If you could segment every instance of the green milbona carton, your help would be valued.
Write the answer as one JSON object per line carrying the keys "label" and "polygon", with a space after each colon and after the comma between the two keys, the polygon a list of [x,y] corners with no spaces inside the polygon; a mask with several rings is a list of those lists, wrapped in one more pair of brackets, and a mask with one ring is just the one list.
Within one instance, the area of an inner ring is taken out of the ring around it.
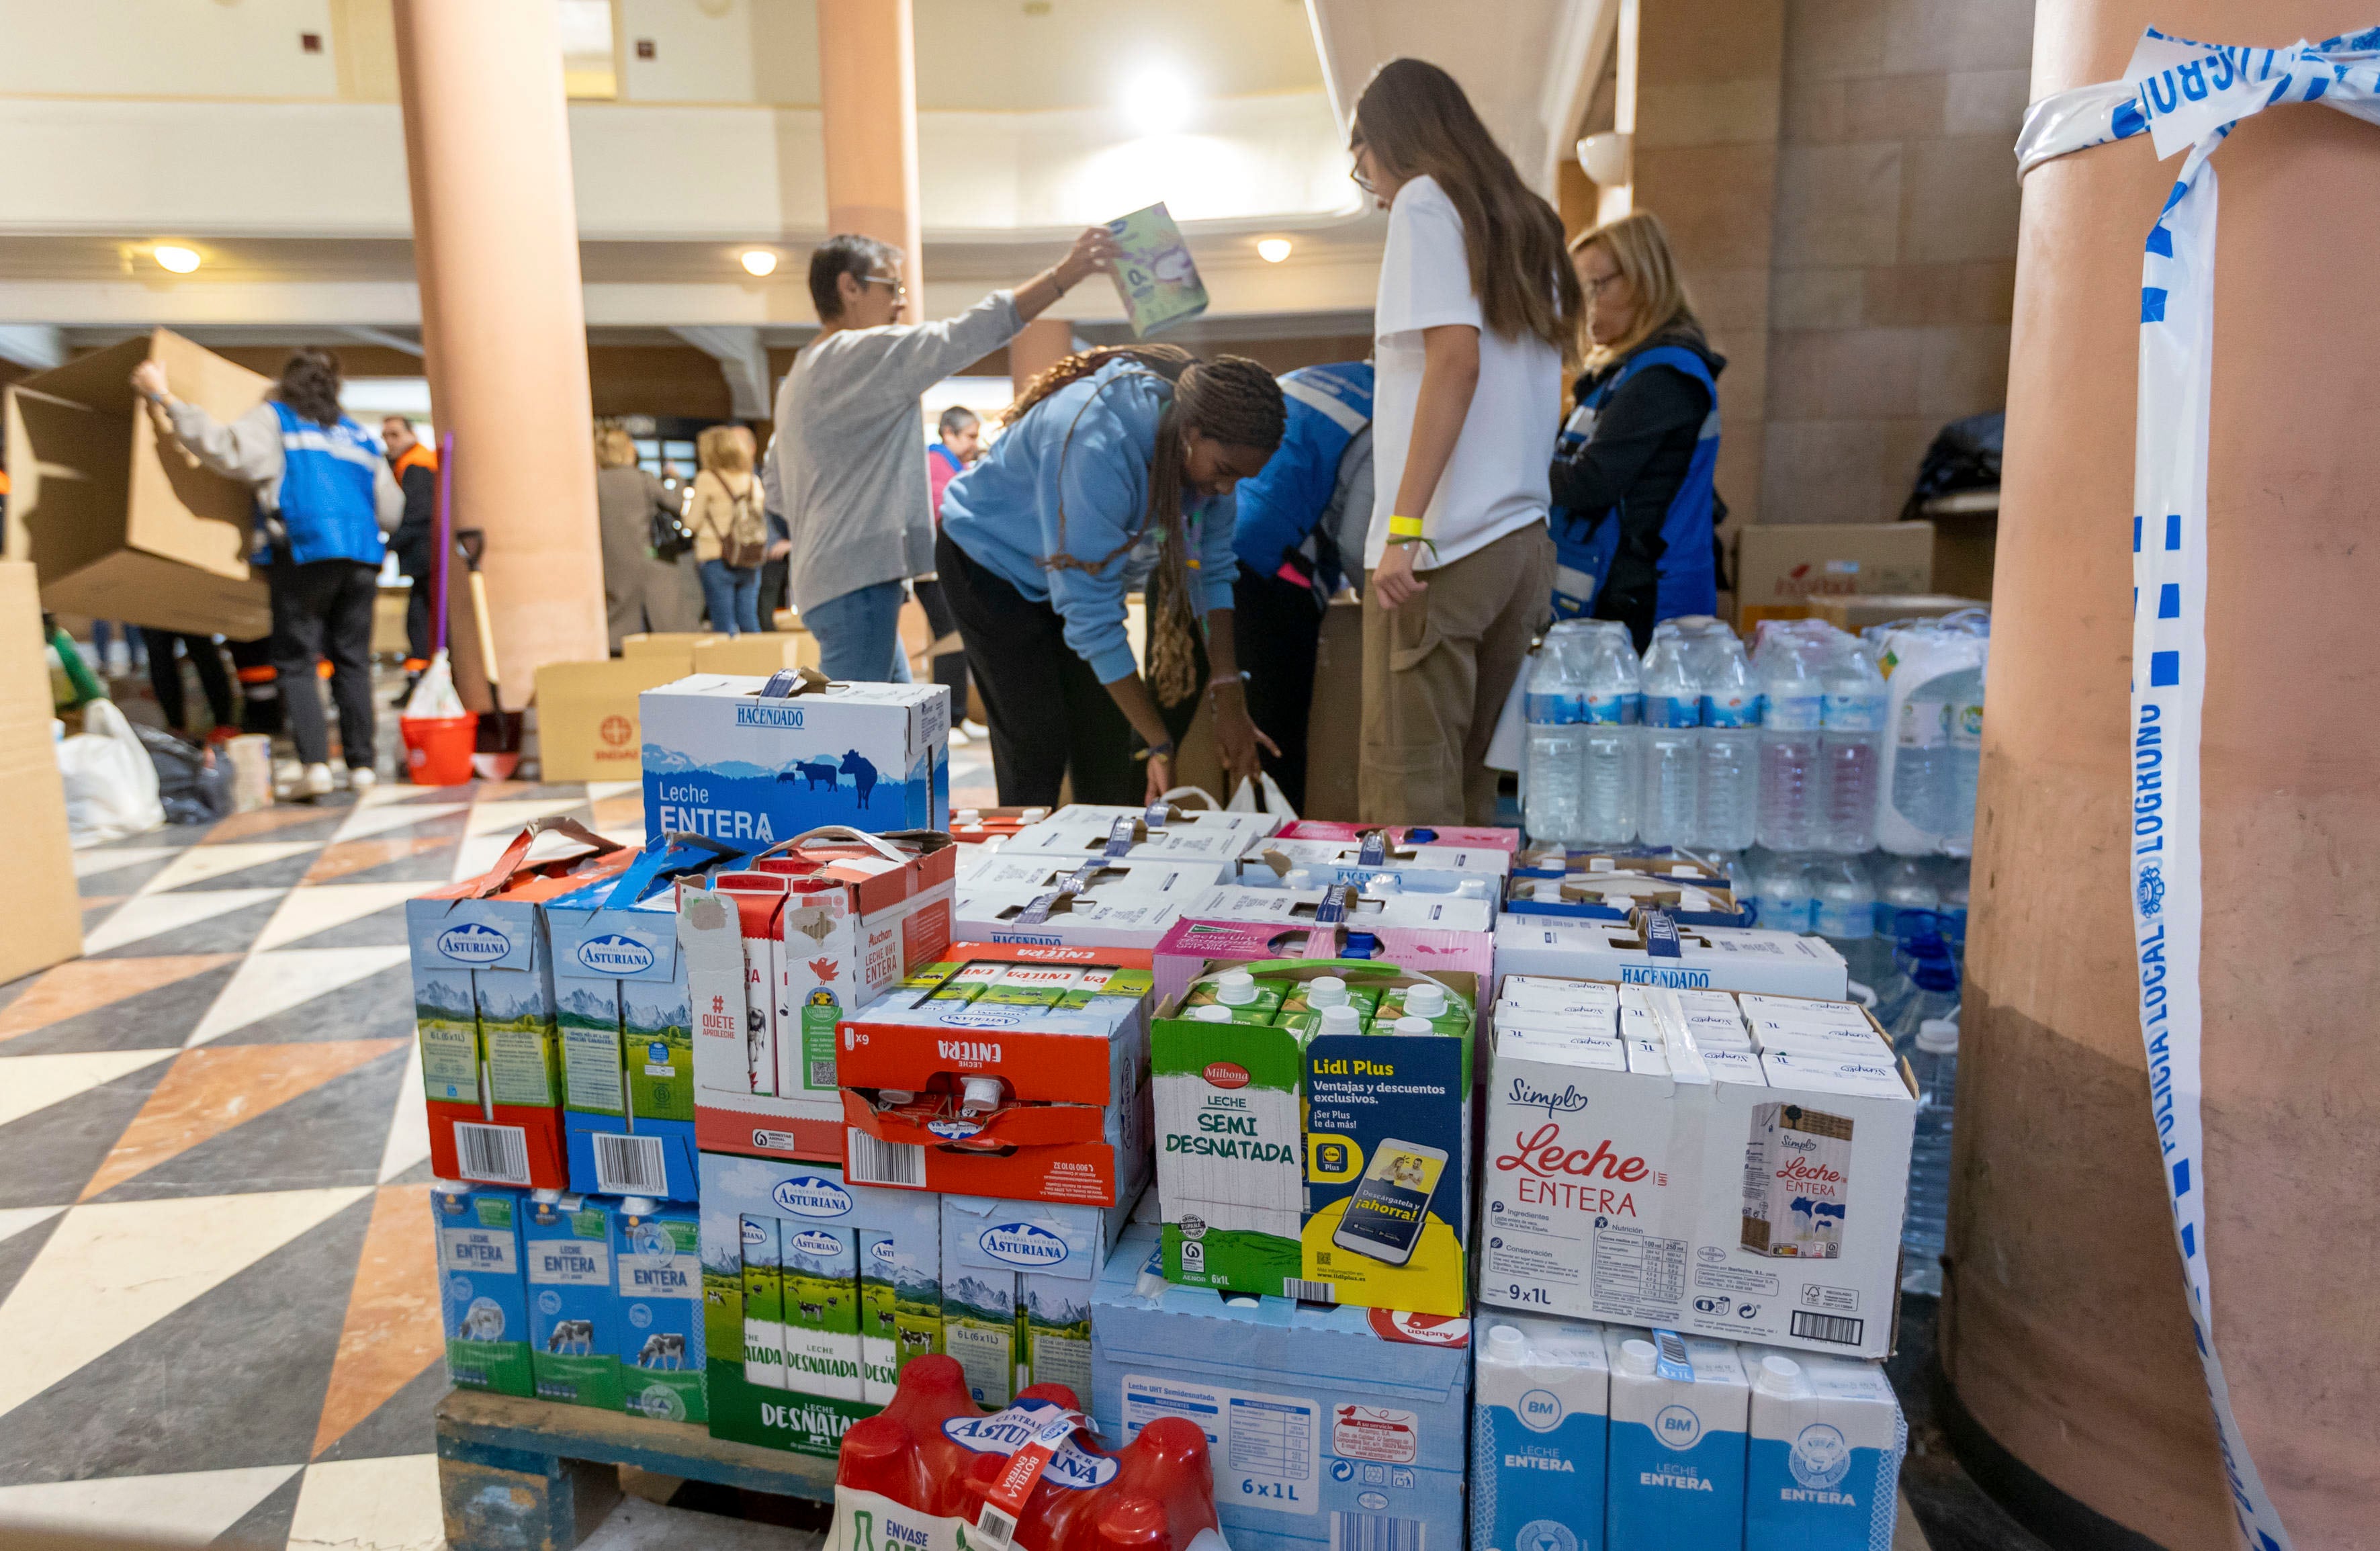
{"label": "green milbona carton", "polygon": [[864,1399],[859,1329],[858,1245],[856,1229],[785,1224],[781,1234],[784,1285],[783,1306],[788,1387],[823,1398],[856,1401]]}
{"label": "green milbona carton", "polygon": [[529,1344],[529,1324],[521,1236],[523,1194],[516,1190],[437,1181],[432,1187],[431,1203],[437,1242],[443,1319],[450,1379],[458,1387],[478,1388],[527,1397],[534,1392]]}
{"label": "green milbona carton", "polygon": [[613,1217],[612,1247],[621,1309],[618,1349],[622,1361],[624,1410],[655,1420],[705,1422],[703,1295],[697,1216],[692,1206],[632,1197],[622,1200]]}
{"label": "green milbona carton", "polygon": [[781,1390],[787,1388],[783,1320],[783,1288],[779,1224],[773,1218],[741,1217],[741,1337],[746,1381],[760,1387]]}
{"label": "green milbona carton", "polygon": [[527,1274],[531,1368],[536,1394],[540,1399],[615,1411],[623,1409],[616,1325],[619,1315],[611,1259],[609,1209],[601,1201],[549,1190],[533,1191],[526,1205],[522,1238]]}

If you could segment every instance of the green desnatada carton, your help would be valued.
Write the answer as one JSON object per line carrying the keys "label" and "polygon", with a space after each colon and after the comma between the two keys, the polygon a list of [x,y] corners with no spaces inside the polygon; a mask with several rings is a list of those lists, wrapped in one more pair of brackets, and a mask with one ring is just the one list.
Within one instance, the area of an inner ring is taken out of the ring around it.
{"label": "green desnatada carton", "polygon": [[1282,1024],[1208,1023],[1184,1014],[1216,974],[1241,968],[1288,990],[1285,1004],[1304,1008],[1303,983],[1330,975],[1367,989],[1392,991],[1434,980],[1375,960],[1299,960],[1216,964],[1150,1024],[1166,1278],[1187,1285],[1451,1315],[1465,1311],[1473,975],[1435,976],[1453,1005],[1432,1036],[1394,1036],[1383,1021],[1366,1034],[1327,1036]]}

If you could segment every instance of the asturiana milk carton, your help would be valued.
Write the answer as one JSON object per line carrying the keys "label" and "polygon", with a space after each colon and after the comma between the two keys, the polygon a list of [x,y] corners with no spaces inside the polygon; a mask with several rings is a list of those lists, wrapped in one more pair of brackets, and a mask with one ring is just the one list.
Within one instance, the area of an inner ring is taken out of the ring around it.
{"label": "asturiana milk carton", "polygon": [[1740,1551],[1747,1543],[1744,1516],[1749,1386],[1735,1344],[1665,1331],[1642,1332],[1613,1327],[1605,1331],[1610,1372],[1610,1414],[1607,1520],[1609,1551]]}
{"label": "asturiana milk carton", "polygon": [[831,684],[808,670],[761,678],[698,674],[641,694],[642,767],[648,845],[678,831],[706,835],[754,852],[821,825],[844,824],[875,832],[947,828],[950,692],[933,684]]}
{"label": "asturiana milk carton", "polygon": [[518,1190],[441,1181],[432,1184],[431,1199],[449,1377],[457,1387],[478,1388],[527,1397],[534,1393],[521,1232],[524,1195]]}
{"label": "asturiana milk carton", "polygon": [[1597,1324],[1520,1314],[1497,1314],[1475,1323],[1471,1492],[1471,1542],[1474,1551],[1605,1551],[1605,1495],[1609,1437],[1609,1376],[1603,1327]]}
{"label": "asturiana milk carton", "polygon": [[538,1398],[612,1411],[624,1409],[617,1325],[620,1315],[611,1257],[610,1204],[600,1199],[540,1189],[527,1201],[522,1240],[527,1276],[530,1362]]}
{"label": "asturiana milk carton", "polygon": [[1741,1351],[1752,1381],[1744,1545],[1772,1551],[1891,1551],[1897,1518],[1898,1477],[1906,1445],[1907,1426],[1888,1379],[1876,1363],[1747,1346]]}
{"label": "asturiana milk carton", "polygon": [[946,1352],[960,1361],[977,1402],[995,1408],[1007,1405],[1017,1391],[1036,1383],[1062,1383],[1086,1395],[1090,1385],[1091,1290],[1136,1202],[1131,1195],[1107,1206],[945,1194],[941,1199],[943,1333]]}

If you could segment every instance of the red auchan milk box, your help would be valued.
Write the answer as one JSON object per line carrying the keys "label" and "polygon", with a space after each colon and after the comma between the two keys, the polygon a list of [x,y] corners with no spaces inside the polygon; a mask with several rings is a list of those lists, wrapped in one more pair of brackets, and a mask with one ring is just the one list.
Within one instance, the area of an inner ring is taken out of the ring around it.
{"label": "red auchan milk box", "polygon": [[1151,1134],[1147,995],[1151,981],[1148,951],[962,941],[950,944],[941,962],[919,968],[898,990],[844,1016],[836,1032],[848,1176],[854,1183],[1024,1200],[1108,1206],[1135,1199],[1148,1175]]}
{"label": "red auchan milk box", "polygon": [[[1488,1304],[1864,1357],[1883,1357],[1892,1346],[1906,1181],[1916,1103],[1913,1083],[1872,1017],[1855,1003],[1757,994],[1742,996],[1640,986],[1588,988],[1565,1000],[1551,980],[1508,976],[1497,1013],[1489,1083],[1478,1297]],[[1616,1026],[1621,1055],[1615,1061],[1604,1032]]]}
{"label": "red auchan milk box", "polygon": [[845,1013],[892,988],[911,965],[935,961],[947,944],[956,847],[942,833],[924,831],[876,836],[836,825],[795,837],[754,857],[746,871],[715,875],[710,888],[681,891],[679,921],[694,1021],[695,1126],[700,1150],[838,1162],[844,1155],[841,1097],[834,1070],[834,1025]]}

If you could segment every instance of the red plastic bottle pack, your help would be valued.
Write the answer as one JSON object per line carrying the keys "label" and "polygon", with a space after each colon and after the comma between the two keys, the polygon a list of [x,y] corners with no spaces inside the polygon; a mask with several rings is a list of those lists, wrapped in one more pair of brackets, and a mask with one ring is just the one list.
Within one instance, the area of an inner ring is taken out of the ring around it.
{"label": "red plastic bottle pack", "polygon": [[1033,1420],[1054,1424],[1041,1434],[1044,1460],[1026,1448],[1009,1457],[979,1456],[969,1467],[965,1487],[973,1498],[968,1551],[1190,1551],[1203,1533],[1220,1551],[1220,1532],[1215,1509],[1212,1470],[1203,1430],[1182,1418],[1161,1418],[1147,1425],[1131,1444],[1112,1454],[1099,1451],[1086,1431],[1077,1431],[1052,1448],[1048,1441],[1063,1413],[1050,1410]]}
{"label": "red plastic bottle pack", "polygon": [[[972,1399],[962,1365],[947,1355],[932,1354],[915,1359],[902,1370],[894,1397],[881,1412],[855,1424],[845,1432],[838,1455],[832,1551],[958,1551],[972,1536],[971,1521],[980,1499],[966,1492],[965,1482],[978,1451],[957,1440],[950,1424],[980,1422],[986,1415]],[[1064,1386],[1046,1385],[1022,1391],[1019,1402],[1072,1411],[1077,1397]]]}

